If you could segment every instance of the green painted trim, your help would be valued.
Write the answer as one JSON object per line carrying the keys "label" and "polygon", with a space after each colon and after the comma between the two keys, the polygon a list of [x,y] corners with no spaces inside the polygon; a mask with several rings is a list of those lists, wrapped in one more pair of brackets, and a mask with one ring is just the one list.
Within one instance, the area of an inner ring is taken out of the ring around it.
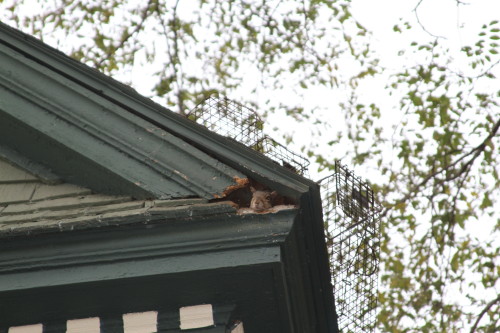
{"label": "green painted trim", "polygon": [[170,222],[164,217],[155,224],[132,224],[127,228],[102,228],[78,232],[59,234],[49,234],[36,237],[6,239],[0,245],[0,292],[78,283],[184,272],[229,267],[233,267],[276,262],[280,262],[280,250],[275,247],[284,241],[293,222],[295,211],[285,211],[275,214],[270,214],[264,218],[260,215],[247,216],[243,218],[237,215],[229,216],[198,216],[196,220],[183,221],[176,217]]}
{"label": "green painted trim", "polygon": [[36,177],[38,182],[40,181],[46,184],[55,185],[61,183],[62,181],[58,176],[54,174],[48,169],[44,167],[44,166],[33,161],[30,161],[23,156],[5,146],[0,145],[0,160],[6,161],[16,167],[20,168]]}
{"label": "green painted trim", "polygon": [[333,332],[339,332],[333,295],[333,288],[330,277],[330,273],[329,258],[325,241],[325,235],[322,212],[321,199],[318,185],[314,184],[308,193],[302,196],[300,203],[301,209],[298,218],[301,222],[297,224],[299,228],[297,232],[300,234],[305,246],[299,252],[307,256],[307,269],[309,274],[308,279],[309,287],[305,289],[311,291],[313,300],[316,318],[315,323],[318,331]]}
{"label": "green painted trim", "polygon": [[[28,324],[22,312],[30,313],[29,319],[35,323],[39,321],[57,322],[64,318],[80,318],[98,315],[117,319],[116,314],[154,310],[165,307],[176,309],[180,306],[193,305],[209,302],[216,305],[236,304],[235,316],[243,316],[249,327],[257,327],[259,332],[267,332],[266,327],[273,327],[273,331],[292,331],[291,312],[287,310],[288,293],[286,272],[283,268],[282,247],[292,227],[297,210],[290,210],[267,215],[259,214],[243,216],[222,214],[210,217],[198,216],[195,220],[188,217],[150,224],[132,224],[124,228],[109,227],[103,230],[90,230],[60,234],[50,234],[3,240],[0,245],[0,311],[5,316],[0,316],[0,326],[18,324]],[[266,303],[265,311],[261,311],[263,299]],[[50,307],[46,302],[50,297]]]}
{"label": "green painted trim", "polygon": [[[115,176],[115,183],[118,178],[148,193],[150,197],[162,199],[191,196],[210,198],[221,196],[227,187],[235,184],[235,178],[245,178],[242,174],[230,168],[171,134],[125,110],[117,104],[34,62],[0,43],[0,97],[0,112],[4,114],[1,126],[5,132],[14,124],[25,130],[17,133],[16,138],[28,129],[36,132],[37,142],[57,142],[66,155],[78,161],[85,160],[90,167],[86,170],[89,174],[100,172],[104,169]],[[86,181],[90,176],[80,177],[64,165],[52,159],[41,143],[36,146],[27,143],[22,147],[14,140],[2,143],[26,154],[30,159],[34,159],[48,166],[63,176],[76,178],[81,185],[87,186]],[[46,149],[55,149],[50,143]],[[42,159],[40,153],[47,158]],[[42,152],[35,153],[34,149]],[[7,136],[2,140],[8,140]]]}
{"label": "green painted trim", "polygon": [[41,43],[37,40],[4,25],[0,25],[1,38],[5,44],[26,58],[45,68],[46,73],[52,71],[61,78],[66,78],[65,84],[85,92],[88,96],[111,102],[115,107],[128,111],[129,117],[133,115],[160,129],[173,134],[204,151],[214,155],[219,160],[260,181],[266,180],[272,186],[286,195],[294,194],[289,188],[293,188],[295,192],[305,192],[308,188],[303,186],[305,179],[280,166],[261,154],[250,149],[231,139],[224,138],[193,122],[160,106],[151,100],[140,95],[134,90],[88,67]]}

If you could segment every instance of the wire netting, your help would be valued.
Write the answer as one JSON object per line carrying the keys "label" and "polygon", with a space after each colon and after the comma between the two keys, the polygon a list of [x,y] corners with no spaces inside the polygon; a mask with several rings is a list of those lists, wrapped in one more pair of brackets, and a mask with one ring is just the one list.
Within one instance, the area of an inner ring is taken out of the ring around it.
{"label": "wire netting", "polygon": [[265,135],[254,144],[250,147],[260,152],[273,160],[282,166],[298,174],[302,175],[307,176],[308,172],[309,161],[305,158],[300,155],[295,153],[269,136]]}
{"label": "wire netting", "polygon": [[216,133],[233,139],[255,150],[260,152],[271,159],[279,165],[288,169],[300,175],[307,176],[309,161],[263,133],[263,122],[257,113],[253,110],[239,103],[224,97],[211,96],[190,111],[188,118],[206,127]]}
{"label": "wire netting", "polygon": [[[331,262],[332,279],[339,327],[343,333],[373,332],[375,325],[378,290],[377,286],[378,278],[380,236],[379,230],[380,224],[379,207],[374,198],[374,194],[370,186],[337,161],[334,174],[318,182],[321,186],[323,210],[328,246]],[[219,134],[233,139],[265,155],[281,166],[301,175],[307,176],[309,161],[263,133],[263,122],[255,111],[227,98],[213,96],[198,105],[189,113],[188,118]]]}
{"label": "wire netting", "polygon": [[323,201],[323,211],[329,251],[331,261],[332,279],[339,327],[342,333],[353,332],[374,332],[376,318],[380,236],[379,229],[380,225],[379,206],[375,200],[373,192],[369,185],[356,176],[339,162],[336,162],[334,174],[320,181]]}

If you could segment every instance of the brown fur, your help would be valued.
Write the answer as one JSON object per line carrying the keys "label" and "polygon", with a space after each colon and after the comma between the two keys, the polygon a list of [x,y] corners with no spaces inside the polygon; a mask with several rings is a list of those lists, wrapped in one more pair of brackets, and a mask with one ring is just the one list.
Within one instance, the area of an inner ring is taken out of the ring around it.
{"label": "brown fur", "polygon": [[252,198],[250,204],[250,208],[256,211],[261,211],[272,208],[273,206],[273,200],[277,195],[277,194],[274,190],[273,192],[262,190],[257,190],[253,187],[249,187],[252,193]]}

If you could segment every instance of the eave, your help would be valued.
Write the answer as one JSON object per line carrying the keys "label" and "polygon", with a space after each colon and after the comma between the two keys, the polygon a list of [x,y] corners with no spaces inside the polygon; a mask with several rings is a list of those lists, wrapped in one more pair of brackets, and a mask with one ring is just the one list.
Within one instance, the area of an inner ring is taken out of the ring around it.
{"label": "eave", "polygon": [[[150,198],[163,199],[195,196],[210,199],[224,196],[225,188],[236,185],[238,179],[244,178],[243,174],[211,157],[164,129],[129,111],[135,107],[125,100],[118,102],[108,97],[104,92],[120,88],[131,94],[131,91],[82,65],[78,65],[66,57],[48,57],[44,48],[37,47],[39,42],[19,41],[19,33],[0,24],[0,133],[0,145],[9,148],[0,150],[4,153],[11,151],[23,153],[25,158],[43,165],[63,178],[65,182],[77,184],[104,193],[133,196],[137,198]],[[13,161],[14,156],[5,156]],[[84,172],[74,172],[79,169]]]}
{"label": "eave", "polygon": [[[0,268],[0,328],[24,323],[26,313],[30,313],[30,320],[42,322],[93,315],[114,315],[137,309],[152,310],[151,303],[168,308],[173,312],[181,306],[211,302],[216,305],[237,304],[239,312],[250,331],[269,332],[293,332],[293,315],[288,307],[290,295],[298,288],[284,266],[285,242],[289,236],[298,210],[290,210],[264,216],[253,215],[239,216],[228,212],[221,214],[220,206],[228,206],[221,203],[202,206],[206,213],[186,218],[193,207],[184,207],[185,214],[166,216],[140,221],[135,216],[133,221],[121,221],[121,228],[111,225],[97,229],[80,230],[65,234],[64,242],[54,233],[40,234],[36,237],[3,239],[0,245],[2,259]],[[302,312],[306,312],[307,302],[303,301],[298,304]],[[78,299],[80,306],[67,306]],[[113,296],[120,297],[120,302],[113,301]],[[51,307],[45,306],[50,297]],[[255,311],[261,307],[267,311]]]}
{"label": "eave", "polygon": [[[77,100],[81,100],[94,111],[99,113],[99,117],[103,115],[103,109],[111,117],[108,124],[126,123],[126,127],[133,133],[134,129],[152,131],[156,138],[150,137],[148,143],[143,145],[138,139],[127,147],[120,144],[120,140],[131,141],[119,133],[109,133],[110,144],[126,153],[131,153],[130,146],[137,145],[145,150],[137,155],[138,162],[154,160],[159,153],[151,154],[158,145],[158,136],[172,135],[181,139],[180,145],[185,144],[193,145],[206,152],[214,153],[219,161],[232,167],[228,172],[222,172],[227,183],[234,184],[233,177],[242,177],[240,173],[235,174],[234,169],[252,174],[260,181],[265,174],[277,174],[270,181],[270,185],[287,192],[290,185],[296,191],[302,192],[308,190],[296,179],[303,179],[273,163],[262,155],[228,138],[224,138],[189,120],[164,108],[139,94],[134,90],[78,62],[32,38],[2,24],[0,28],[2,49],[2,62],[5,61],[0,73],[7,78],[2,84],[8,96],[14,98],[15,91],[8,91],[17,84],[32,92],[37,92],[45,96],[52,96],[56,90],[40,86],[40,80],[46,80],[56,88],[62,88],[61,93],[66,92],[70,96],[60,101],[59,111],[63,112],[64,119],[56,119],[47,115],[49,121],[46,128],[42,134],[55,138],[50,120],[65,121],[71,126],[76,126],[87,136],[106,134],[106,130],[94,132],[95,122],[90,128],[85,114],[90,109],[73,110]],[[13,76],[16,62],[20,65],[27,65],[29,73]],[[16,115],[12,109],[7,115],[14,118],[9,122],[29,120],[24,116]],[[77,114],[64,116],[64,107],[68,107]],[[96,163],[108,169],[109,165],[99,162],[99,158],[93,159],[88,163]],[[33,96],[34,103],[43,109],[44,102]],[[183,183],[182,174],[174,178]],[[170,168],[171,173],[174,177],[176,168]],[[41,133],[31,133],[37,139]],[[132,180],[136,180],[133,175],[127,175]],[[280,185],[288,182],[286,188]],[[103,144],[107,144],[107,140],[101,140]],[[214,161],[217,168],[221,165]]]}

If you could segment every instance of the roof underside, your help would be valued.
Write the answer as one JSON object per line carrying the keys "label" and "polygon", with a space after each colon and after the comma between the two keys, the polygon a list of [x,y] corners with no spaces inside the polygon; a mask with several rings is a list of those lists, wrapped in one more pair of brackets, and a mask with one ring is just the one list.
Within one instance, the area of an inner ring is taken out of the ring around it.
{"label": "roof underside", "polygon": [[66,231],[135,223],[153,223],[157,220],[173,219],[179,217],[228,213],[236,213],[236,208],[229,202],[209,203],[204,198],[193,198],[169,200],[136,200],[128,196],[117,196],[98,194],[93,193],[90,189],[66,183],[54,184],[47,184],[33,175],[5,161],[0,159],[0,238],[11,236],[50,232]]}

